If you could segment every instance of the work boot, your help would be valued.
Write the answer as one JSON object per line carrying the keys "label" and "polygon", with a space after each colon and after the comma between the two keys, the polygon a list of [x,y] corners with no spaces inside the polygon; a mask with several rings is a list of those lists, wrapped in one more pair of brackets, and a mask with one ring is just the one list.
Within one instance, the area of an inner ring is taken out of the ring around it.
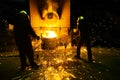
{"label": "work boot", "polygon": [[35,63],[34,65],[31,65],[33,69],[37,70],[38,68],[39,70],[39,66]]}
{"label": "work boot", "polygon": [[21,67],[20,71],[25,71],[26,69],[26,67]]}

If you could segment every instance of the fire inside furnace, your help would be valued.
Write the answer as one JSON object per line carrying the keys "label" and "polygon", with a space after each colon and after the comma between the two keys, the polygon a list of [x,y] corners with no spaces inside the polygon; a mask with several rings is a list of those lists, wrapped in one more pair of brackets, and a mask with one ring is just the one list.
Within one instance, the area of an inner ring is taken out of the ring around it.
{"label": "fire inside furnace", "polygon": [[57,36],[58,35],[54,32],[56,31],[45,31],[42,35],[43,38],[56,38]]}

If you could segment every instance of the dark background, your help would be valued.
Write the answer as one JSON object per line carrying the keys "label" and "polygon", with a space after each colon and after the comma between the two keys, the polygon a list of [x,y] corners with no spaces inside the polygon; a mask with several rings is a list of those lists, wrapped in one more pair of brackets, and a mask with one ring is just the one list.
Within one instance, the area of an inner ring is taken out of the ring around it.
{"label": "dark background", "polygon": [[92,19],[91,24],[90,26],[92,27],[91,36],[93,44],[93,45],[97,45],[111,47],[120,47],[120,22],[119,24],[120,20],[120,0],[88,0],[90,1],[86,0],[71,0],[71,24],[72,28],[75,28],[76,26],[76,21],[79,16],[85,16],[83,17],[90,16]]}

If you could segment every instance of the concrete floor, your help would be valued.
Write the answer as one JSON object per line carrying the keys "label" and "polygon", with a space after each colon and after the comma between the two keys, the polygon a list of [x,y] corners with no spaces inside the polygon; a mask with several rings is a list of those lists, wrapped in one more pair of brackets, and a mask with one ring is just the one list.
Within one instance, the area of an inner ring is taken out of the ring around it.
{"label": "concrete floor", "polygon": [[87,56],[86,52],[87,52],[85,47],[82,47],[82,51],[81,55],[82,59],[80,60],[74,58],[74,57],[76,54],[76,47],[68,49],[47,50],[46,50],[39,52],[35,52],[35,60],[40,66],[41,67],[37,70],[34,70],[29,67],[26,71],[22,72],[19,72],[20,66],[20,64],[18,55],[18,51],[14,52],[8,52],[0,53],[0,80],[120,80],[120,50],[119,48],[115,48],[97,47],[92,47],[93,57],[94,60],[93,63],[88,63],[87,60]]}

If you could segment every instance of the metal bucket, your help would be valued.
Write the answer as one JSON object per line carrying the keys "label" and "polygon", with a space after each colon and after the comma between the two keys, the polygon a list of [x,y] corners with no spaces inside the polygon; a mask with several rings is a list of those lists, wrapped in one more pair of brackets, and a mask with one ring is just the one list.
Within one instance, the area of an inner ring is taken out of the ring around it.
{"label": "metal bucket", "polygon": [[56,49],[54,48],[58,47],[59,43],[58,39],[54,38],[43,38],[42,41],[42,49],[46,49],[51,50]]}

